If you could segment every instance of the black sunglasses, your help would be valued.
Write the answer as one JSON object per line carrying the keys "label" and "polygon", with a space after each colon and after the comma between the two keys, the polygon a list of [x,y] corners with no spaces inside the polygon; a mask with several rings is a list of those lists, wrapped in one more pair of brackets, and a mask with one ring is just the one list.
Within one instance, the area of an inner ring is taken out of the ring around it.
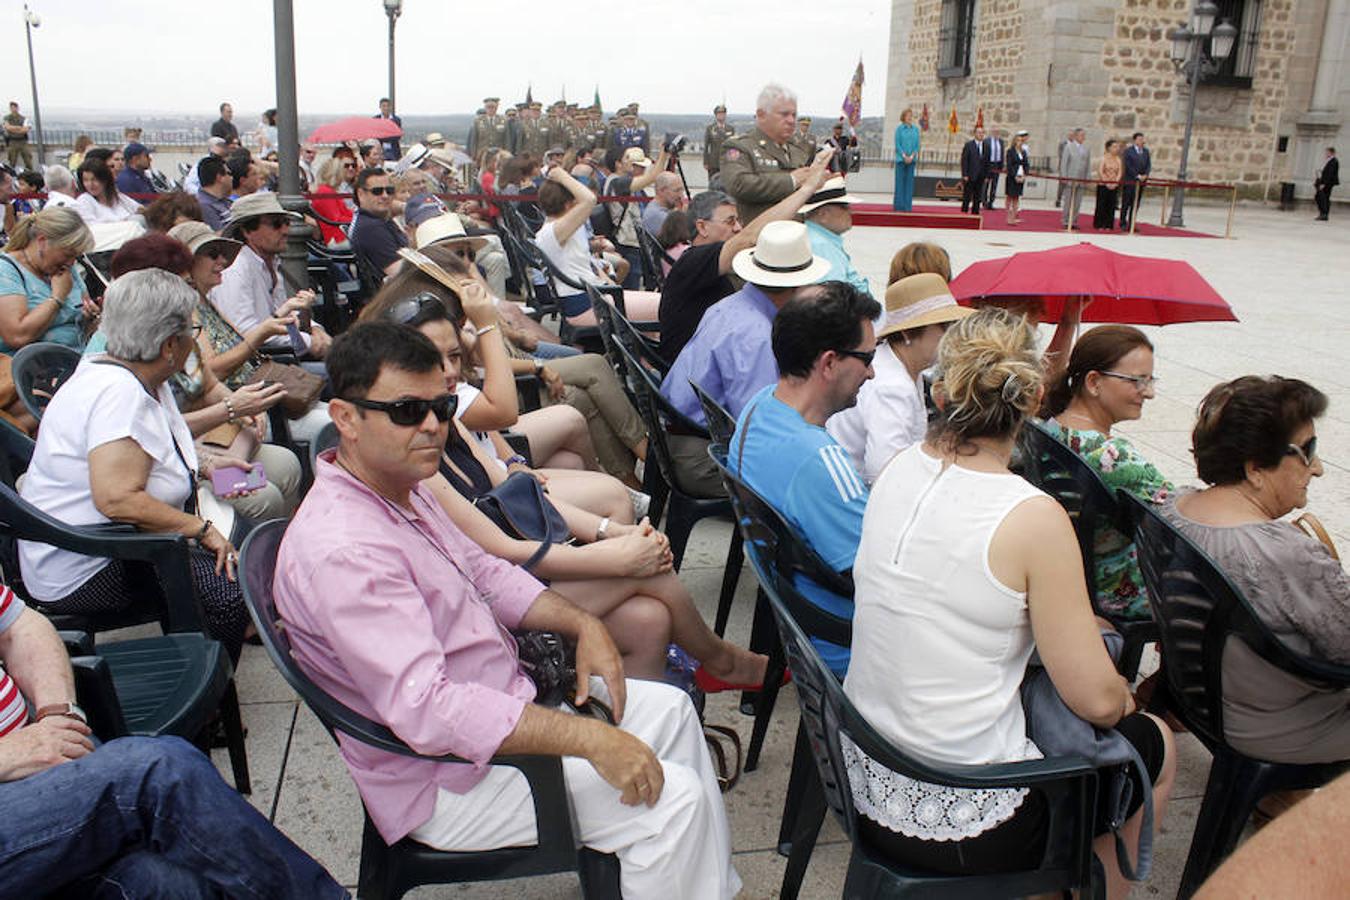
{"label": "black sunglasses", "polygon": [[395,192],[395,188],[392,186],[380,186],[376,187],[367,187],[362,189],[376,196],[384,195],[388,195],[392,196]]}
{"label": "black sunglasses", "polygon": [[424,291],[398,301],[386,312],[385,317],[394,323],[406,325],[422,317],[428,312],[432,318],[449,319],[444,303],[438,297],[429,292]]}
{"label": "black sunglasses", "polygon": [[876,353],[875,349],[871,351],[839,350],[835,351],[837,355],[853,358],[863,363],[866,368],[872,366]]}
{"label": "black sunglasses", "polygon": [[376,401],[365,399],[352,399],[347,401],[360,408],[384,412],[393,424],[404,427],[418,426],[424,422],[428,413],[433,413],[439,423],[449,422],[457,409],[458,399],[456,394],[450,393],[430,400],[411,398],[395,401]]}
{"label": "black sunglasses", "polygon": [[1317,458],[1317,443],[1318,437],[1315,435],[1302,445],[1288,444],[1285,453],[1286,456],[1298,456],[1303,464],[1308,467],[1311,467],[1313,460]]}

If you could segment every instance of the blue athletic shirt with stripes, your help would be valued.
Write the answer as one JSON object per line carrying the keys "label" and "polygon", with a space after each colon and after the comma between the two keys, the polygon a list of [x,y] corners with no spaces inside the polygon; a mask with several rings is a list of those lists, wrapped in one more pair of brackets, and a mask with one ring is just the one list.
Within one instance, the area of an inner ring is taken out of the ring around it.
{"label": "blue athletic shirt with stripes", "polygon": [[[799,413],[775,397],[776,383],[757,392],[742,413],[729,452],[729,467],[805,536],[807,543],[831,568],[841,572],[853,569],[869,492],[846,450],[823,428],[806,422]],[[828,612],[852,619],[853,599],[842,597],[802,577],[797,583],[804,596]],[[840,677],[847,672],[849,649],[822,641],[813,641],[824,662]],[[741,435],[749,422],[742,450]]]}

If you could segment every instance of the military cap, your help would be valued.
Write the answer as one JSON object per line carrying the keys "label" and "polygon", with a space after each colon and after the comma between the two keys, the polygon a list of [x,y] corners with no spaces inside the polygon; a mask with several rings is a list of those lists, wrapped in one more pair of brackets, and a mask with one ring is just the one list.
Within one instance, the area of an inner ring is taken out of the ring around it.
{"label": "military cap", "polygon": [[493,103],[499,103],[501,98],[493,96],[495,97],[486,97],[482,100],[484,104]]}
{"label": "military cap", "polygon": [[727,107],[723,104],[719,104],[714,107],[714,113],[721,112],[727,112]]}

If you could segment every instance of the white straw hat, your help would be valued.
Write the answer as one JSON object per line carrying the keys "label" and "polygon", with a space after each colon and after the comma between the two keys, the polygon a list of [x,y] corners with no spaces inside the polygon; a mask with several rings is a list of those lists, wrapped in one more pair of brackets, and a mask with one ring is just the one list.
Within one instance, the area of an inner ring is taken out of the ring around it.
{"label": "white straw hat", "polygon": [[762,227],[755,248],[742,250],[734,257],[732,266],[735,274],[749,283],[764,287],[779,288],[799,287],[819,281],[830,269],[830,262],[812,254],[806,225],[793,221],[773,221]]}

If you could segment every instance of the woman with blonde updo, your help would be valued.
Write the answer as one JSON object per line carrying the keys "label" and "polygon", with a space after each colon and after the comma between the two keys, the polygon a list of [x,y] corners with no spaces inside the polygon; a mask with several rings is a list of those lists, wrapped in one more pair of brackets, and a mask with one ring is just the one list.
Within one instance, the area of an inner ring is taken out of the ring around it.
{"label": "woman with blonde updo", "polygon": [[[1041,758],[1042,753],[1028,737],[1019,689],[1032,650],[1036,649],[1062,699],[1075,714],[1101,728],[1115,728],[1136,747],[1151,776],[1158,823],[1171,790],[1175,766],[1170,734],[1158,719],[1136,712],[1132,695],[1104,648],[1085,588],[1080,554],[1068,517],[1056,502],[1007,469],[1017,432],[1039,406],[1043,376],[1032,330],[1024,319],[992,307],[952,324],[940,342],[934,394],[940,413],[924,441],[902,452],[883,471],[871,491],[853,573],[856,585],[852,661],[843,689],[875,729],[908,752],[949,764],[985,764]],[[867,841],[905,865],[952,874],[979,874],[1035,868],[1043,858],[1049,823],[1048,803],[1036,789],[965,790],[914,781],[878,765],[844,740],[852,791]],[[1099,809],[1096,851],[1108,874],[1108,896],[1125,897],[1129,886],[1117,866],[1114,841]],[[1128,847],[1137,846],[1143,785],[1136,785],[1129,818],[1120,833]]]}

